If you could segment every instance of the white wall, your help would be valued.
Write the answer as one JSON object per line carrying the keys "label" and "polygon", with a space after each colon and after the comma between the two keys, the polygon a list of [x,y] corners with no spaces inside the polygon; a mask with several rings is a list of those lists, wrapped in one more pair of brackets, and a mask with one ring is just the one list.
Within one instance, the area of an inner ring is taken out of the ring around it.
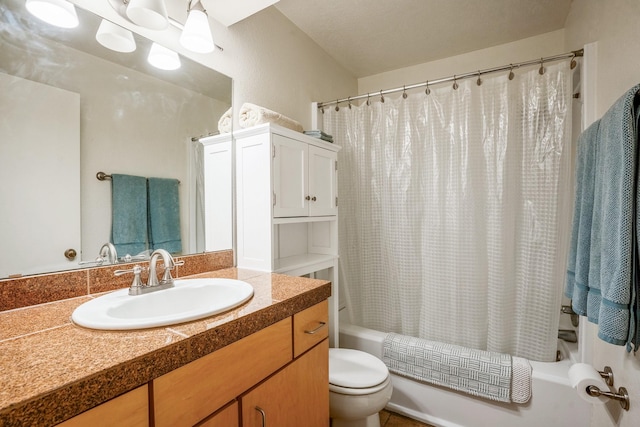
{"label": "white wall", "polygon": [[[640,17],[640,2],[636,0],[573,0],[568,18],[565,25],[565,46],[569,49],[577,49],[588,43],[597,42],[597,97],[596,101],[597,116],[601,117],[620,96],[640,81],[640,42],[638,41]],[[593,365],[600,370],[606,365],[611,366],[615,375],[615,387],[627,387],[631,400],[631,410],[626,412],[615,402],[593,408],[591,427],[607,427],[611,426],[628,427],[640,425],[640,355],[629,354],[621,347],[608,344],[596,338],[592,342]],[[594,330],[595,326],[588,324],[589,329]]]}
{"label": "white wall", "polygon": [[415,83],[420,83],[430,80],[481,70],[534,59],[564,53],[564,29],[493,47],[400,69],[358,79],[358,94],[365,94]]}
{"label": "white wall", "polygon": [[345,96],[356,91],[357,85],[356,79],[335,61],[304,33],[296,27],[273,6],[230,27],[227,31],[218,32],[220,42],[225,46],[225,54],[229,53],[228,61],[220,71],[229,75],[234,79],[234,108],[237,113],[243,102],[251,102],[279,112],[300,122],[308,130],[311,125],[310,103]]}

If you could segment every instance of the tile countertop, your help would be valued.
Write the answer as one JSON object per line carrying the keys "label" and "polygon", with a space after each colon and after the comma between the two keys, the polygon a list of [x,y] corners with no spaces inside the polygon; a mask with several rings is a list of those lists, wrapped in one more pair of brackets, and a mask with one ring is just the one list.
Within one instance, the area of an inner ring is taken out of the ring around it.
{"label": "tile countertop", "polygon": [[56,424],[240,339],[322,301],[330,296],[330,285],[328,281],[295,277],[234,268],[228,268],[189,277],[219,277],[243,280],[255,287],[253,298],[236,309],[200,320],[166,327],[131,331],[103,331],[87,329],[74,325],[69,319],[75,308],[92,297],[86,296],[13,310],[0,312],[0,426]]}

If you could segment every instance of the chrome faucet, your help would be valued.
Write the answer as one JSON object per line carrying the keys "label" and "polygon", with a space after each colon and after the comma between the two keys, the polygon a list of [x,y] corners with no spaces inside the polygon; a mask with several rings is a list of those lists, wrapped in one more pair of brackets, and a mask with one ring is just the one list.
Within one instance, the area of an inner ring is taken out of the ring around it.
{"label": "chrome faucet", "polygon": [[[149,275],[147,287],[157,287],[161,285],[162,289],[168,288],[173,286],[173,279],[171,275],[171,270],[175,268],[176,264],[169,252],[163,249],[156,249],[152,254],[149,263]],[[156,270],[156,266],[158,257],[162,257],[164,268],[164,272],[162,280],[158,281]]]}
{"label": "chrome faucet", "polygon": [[[134,273],[134,278],[129,290],[129,295],[140,295],[156,291],[170,288],[174,286],[174,281],[171,275],[171,270],[180,265],[184,265],[184,261],[175,261],[168,251],[161,249],[157,249],[152,254],[149,263],[148,269],[137,265],[130,269],[126,270],[117,270],[113,273],[117,276],[129,273]],[[159,257],[163,257],[164,271],[162,279],[158,282],[157,271],[157,262]],[[141,279],[141,273],[146,270],[149,272],[148,282],[145,286]]]}
{"label": "chrome faucet", "polygon": [[101,247],[99,252],[99,256],[103,261],[107,260],[109,264],[115,264],[118,259],[117,252],[115,247],[112,243],[108,242]]}

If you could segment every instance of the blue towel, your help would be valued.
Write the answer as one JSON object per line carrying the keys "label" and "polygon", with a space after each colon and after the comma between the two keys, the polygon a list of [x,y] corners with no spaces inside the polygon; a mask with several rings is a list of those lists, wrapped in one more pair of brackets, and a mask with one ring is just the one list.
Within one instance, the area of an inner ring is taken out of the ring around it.
{"label": "blue towel", "polygon": [[173,254],[181,253],[182,249],[181,239],[180,224],[179,187],[179,181],[175,179],[153,178],[148,178],[148,185],[149,215],[149,235],[150,249],[154,250],[159,248],[164,249]]}
{"label": "blue towel", "polygon": [[112,174],[112,224],[111,241],[116,248],[118,254],[128,254],[135,255],[147,249],[147,189],[146,178],[137,176]]}
{"label": "blue towel", "polygon": [[637,150],[637,114],[634,101],[640,85],[637,85],[622,96],[599,121],[590,126],[579,139],[578,158],[576,165],[576,201],[571,249],[568,266],[566,295],[571,298],[574,311],[587,316],[590,321],[599,325],[598,335],[602,340],[617,345],[626,345],[629,350],[635,338],[635,317],[636,285],[633,280],[635,231],[637,192],[636,188]]}
{"label": "blue towel", "polygon": [[[593,283],[593,289],[590,289],[589,276],[589,267],[591,243],[591,234],[593,211],[594,176],[597,148],[597,137],[600,122],[596,121],[579,136],[578,143],[578,151],[576,163],[576,182],[573,225],[565,291],[565,295],[572,299],[572,305],[575,312],[586,317],[594,310],[587,310],[587,302],[590,291],[592,295],[600,295],[600,289]],[[588,320],[598,323],[596,317],[592,317]]]}

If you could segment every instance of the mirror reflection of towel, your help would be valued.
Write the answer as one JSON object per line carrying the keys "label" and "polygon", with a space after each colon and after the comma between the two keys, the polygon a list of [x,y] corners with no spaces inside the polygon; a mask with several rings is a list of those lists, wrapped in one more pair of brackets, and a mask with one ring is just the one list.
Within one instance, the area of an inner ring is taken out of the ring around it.
{"label": "mirror reflection of towel", "polygon": [[149,219],[149,246],[151,250],[160,249],[164,249],[173,254],[182,253],[180,227],[179,184],[177,179],[153,178],[148,178],[147,182],[149,207],[148,211]]}
{"label": "mirror reflection of towel", "polygon": [[111,241],[116,248],[118,254],[124,255],[128,254],[135,255],[147,249],[147,181],[145,177],[117,174],[112,174],[112,232]]}

